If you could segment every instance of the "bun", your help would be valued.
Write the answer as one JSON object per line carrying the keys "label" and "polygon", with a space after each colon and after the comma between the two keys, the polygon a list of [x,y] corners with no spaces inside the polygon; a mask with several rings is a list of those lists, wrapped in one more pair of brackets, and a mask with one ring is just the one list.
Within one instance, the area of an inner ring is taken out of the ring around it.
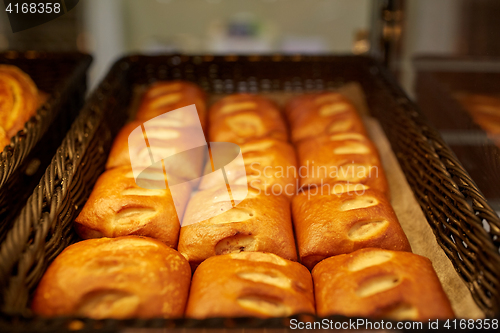
{"label": "bun", "polygon": [[273,254],[252,252],[243,252],[209,258],[200,265],[194,273],[185,317],[199,318],[218,317],[240,317],[244,316],[265,317],[282,317],[300,313],[314,314],[315,310],[314,306],[313,287],[310,274],[307,269],[300,264],[283,259]]}
{"label": "bun", "polygon": [[291,136],[292,142],[298,142],[304,139],[315,137],[322,134],[326,135],[347,132],[358,133],[366,136],[366,132],[362,121],[358,114],[356,109],[352,103],[341,94],[333,92],[326,92],[315,94],[306,94],[292,99],[287,105],[285,109],[291,128]]}
{"label": "bun", "polygon": [[312,185],[320,185],[330,182],[345,182],[365,184],[371,188],[376,189],[380,191],[389,197],[389,186],[376,148],[368,138],[358,133],[341,133],[337,134],[320,136],[313,138],[303,140],[297,144],[297,148],[299,165],[304,166],[307,172],[305,177],[301,177],[301,187],[308,187]]}
{"label": "bun", "polygon": [[25,123],[35,114],[39,104],[39,99],[38,90],[35,84],[29,76],[18,68],[11,65],[0,65],[0,145],[2,148],[10,143],[10,139],[20,130],[24,127]]}
{"label": "bun", "polygon": [[298,194],[292,201],[292,208],[295,233],[301,261],[307,268],[312,269],[316,263],[328,257],[349,253],[362,248],[373,247],[401,251],[412,251],[407,239],[390,204],[384,195],[361,184],[328,184],[321,187],[313,188]]}
{"label": "bun", "polygon": [[430,319],[446,319],[454,317],[454,313],[437,277],[431,263],[427,258],[407,252],[390,251],[370,248],[365,248],[349,254],[341,255],[322,260],[312,271],[315,293],[317,314],[321,317],[333,315],[341,315],[357,317],[386,318],[397,320],[407,320],[424,321]]}
{"label": "bun", "polygon": [[[224,167],[229,185],[232,184],[242,185],[247,184],[251,187],[270,194],[279,195],[284,194],[288,196],[292,196],[296,194],[298,183],[297,164],[294,147],[286,142],[274,139],[266,138],[262,139],[251,140],[239,145],[243,157],[246,174],[241,172],[241,165],[233,164]],[[200,190],[214,189],[218,186],[214,179],[205,177],[200,184]],[[207,168],[211,168],[211,164],[207,162]]]}
{"label": "bun", "polygon": [[[209,257],[230,253],[236,253],[244,251],[259,252],[270,252],[291,260],[297,260],[290,213],[290,201],[284,196],[271,196],[249,187],[247,198],[233,208],[226,188],[217,189],[198,192],[192,197],[187,207],[180,234],[179,243],[179,252],[195,267]],[[231,186],[232,198],[244,196],[246,186]],[[224,211],[224,213],[214,216],[214,212]]]}
{"label": "bun", "polygon": [[195,104],[196,106],[202,127],[205,128],[206,122],[206,94],[195,84],[185,81],[159,81],[149,86],[143,97],[136,116],[136,120],[143,122],[151,119],[164,113],[183,107],[190,105]]}
{"label": "bun", "polygon": [[[160,150],[166,157],[176,155],[174,163],[164,163],[167,174],[174,177],[187,180],[195,179],[200,177],[205,156],[204,152],[199,151],[195,154],[178,154],[190,151],[193,139],[197,134],[197,128],[193,127],[183,127],[186,122],[177,123],[170,121],[162,121],[158,119],[151,124],[148,124],[146,134],[148,141],[147,147],[143,131],[133,131],[143,123],[137,120],[124,126],[115,139],[106,164],[106,169],[124,166],[132,167],[130,159],[131,153],[134,158],[134,166],[135,170],[150,167],[152,163],[150,147]],[[134,141],[132,151],[129,151],[129,143]]]}
{"label": "bun", "polygon": [[[149,180],[150,189],[139,187],[135,181],[131,167],[119,167],[104,172],[97,181],[91,194],[81,212],[75,221],[75,229],[82,238],[116,237],[130,235],[138,235],[151,237],[163,242],[174,249],[177,245],[180,224],[170,190],[165,188],[165,178],[162,170],[149,170],[144,172],[145,181]],[[183,191],[184,197],[178,204],[183,212],[191,191],[190,187],[186,184],[183,189],[178,188],[179,194]]]}
{"label": "bun", "polygon": [[292,130],[292,141],[296,144],[299,166],[307,171],[305,176],[301,174],[300,184],[302,188],[307,188],[313,185],[320,186],[326,183],[360,183],[380,191],[390,198],[389,188],[376,147],[368,138],[362,121],[354,105],[341,94],[333,92],[323,92],[325,93],[307,94],[294,98],[287,104],[286,111]]}
{"label": "bun", "polygon": [[284,141],[288,141],[288,135],[285,123],[279,110],[272,102],[260,96],[248,94],[236,94],[223,98],[212,106],[209,113],[209,120],[210,126],[209,137],[211,142],[232,142],[238,144],[251,140],[261,138],[271,138]]}
{"label": "bun", "polygon": [[159,242],[149,238],[133,236],[95,239],[83,241],[69,246],[57,257],[44,274],[35,292],[32,308],[36,314],[44,316],[76,316],[89,317],[97,319],[108,318],[124,319],[129,318],[180,317],[183,315],[188,295],[191,275],[190,267],[184,258],[176,251]]}

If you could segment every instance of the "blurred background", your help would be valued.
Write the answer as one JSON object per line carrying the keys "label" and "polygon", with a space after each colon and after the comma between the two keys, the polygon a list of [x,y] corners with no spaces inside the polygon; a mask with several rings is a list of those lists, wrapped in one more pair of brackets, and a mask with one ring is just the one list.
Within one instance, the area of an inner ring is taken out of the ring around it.
{"label": "blurred background", "polygon": [[411,59],[417,54],[450,55],[500,55],[500,24],[497,18],[500,14],[500,1],[490,0],[296,0],[81,0],[75,8],[65,15],[45,24],[22,32],[12,34],[5,11],[0,11],[0,50],[76,50],[94,54],[92,83],[96,82],[114,60],[125,53],[137,52],[148,53],[176,52],[192,54],[209,53],[298,53],[317,54],[332,53],[385,55],[392,70],[398,73],[405,88],[412,94],[413,71]]}
{"label": "blurred background", "polygon": [[386,65],[409,96],[417,102],[425,115],[440,132],[495,209],[500,212],[500,22],[500,1],[494,0],[192,0],[80,0],[79,4],[67,14],[40,26],[12,34],[5,10],[0,11],[0,50],[79,51],[92,54],[94,59],[90,76],[90,88],[94,87],[116,59],[128,53],[245,54],[341,54],[366,55],[377,58]]}

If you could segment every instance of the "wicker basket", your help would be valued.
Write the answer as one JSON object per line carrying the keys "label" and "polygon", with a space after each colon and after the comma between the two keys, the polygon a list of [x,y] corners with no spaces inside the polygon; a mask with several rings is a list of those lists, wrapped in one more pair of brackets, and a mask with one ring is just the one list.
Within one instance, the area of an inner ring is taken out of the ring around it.
{"label": "wicker basket", "polygon": [[[414,104],[410,101],[386,71],[372,59],[364,57],[310,56],[229,56],[225,57],[172,55],[155,57],[129,56],[117,62],[90,98],[57,152],[49,167],[0,248],[0,281],[3,298],[4,323],[17,320],[22,330],[63,329],[73,325],[75,318],[42,319],[30,317],[28,305],[30,296],[48,265],[66,246],[78,239],[71,225],[91,191],[96,179],[102,171],[113,139],[126,120],[133,87],[138,84],[146,84],[156,80],[179,79],[194,81],[210,93],[289,91],[301,92],[333,88],[350,81],[357,81],[362,85],[372,114],[380,121],[410,185],[440,244],[469,288],[475,300],[489,316],[499,314],[500,265],[499,238],[500,222],[470,178],[437,133],[429,127]],[[169,320],[160,319],[144,320],[97,320],[83,319],[77,324],[80,329],[139,327],[287,327],[288,318],[261,320],[253,319]],[[490,226],[489,233],[482,227],[485,222]],[[336,316],[335,321],[345,318]]]}
{"label": "wicker basket", "polygon": [[0,155],[0,241],[4,238],[6,232],[11,226],[14,219],[24,205],[38,183],[45,170],[84,103],[86,88],[86,73],[91,61],[91,56],[77,53],[52,53],[26,52],[10,52],[0,53],[0,64],[8,64],[17,66],[30,75],[41,91],[51,94],[49,99],[25,125],[12,140],[10,145],[6,147]]}

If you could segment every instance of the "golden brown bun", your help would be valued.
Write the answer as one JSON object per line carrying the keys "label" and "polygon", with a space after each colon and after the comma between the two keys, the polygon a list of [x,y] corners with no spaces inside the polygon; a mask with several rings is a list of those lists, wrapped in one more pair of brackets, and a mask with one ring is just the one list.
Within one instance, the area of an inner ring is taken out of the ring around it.
{"label": "golden brown bun", "polygon": [[301,313],[307,313],[314,314],[315,310],[314,306],[313,287],[310,274],[306,268],[295,262],[285,260],[273,254],[254,252],[243,252],[209,258],[200,265],[194,273],[185,317],[199,318],[216,317],[241,317],[245,316],[260,317],[278,317]]}
{"label": "golden brown bun", "polygon": [[327,92],[329,93],[309,94],[302,95],[292,99],[287,105],[285,109],[291,128],[291,141],[295,142],[320,135],[335,134],[345,132],[351,132],[366,135],[366,131],[364,127],[363,123],[354,106],[349,100],[339,93]]}
{"label": "golden brown bun", "polygon": [[[82,238],[116,237],[130,235],[148,236],[159,240],[171,247],[175,248],[177,244],[180,226],[170,189],[147,189],[137,186],[132,171],[130,167],[119,167],[104,172],[97,181],[89,198],[75,222],[75,229]],[[162,170],[151,170],[148,175],[158,180],[150,182],[156,188],[166,184]],[[186,185],[183,193],[185,206],[190,194],[190,187]]]}
{"label": "golden brown bun", "polygon": [[[167,156],[177,155],[174,163],[164,165],[168,174],[178,178],[189,180],[200,177],[205,156],[201,154],[175,155],[191,149],[190,143],[190,139],[196,135],[197,128],[184,128],[182,124],[164,123],[158,121],[148,126],[147,136],[149,147],[158,147]],[[132,153],[134,157],[134,168],[139,167],[149,167],[151,163],[150,151],[146,145],[136,144],[132,152],[129,151],[129,137],[134,130],[143,123],[140,121],[133,121],[123,127],[115,139],[106,164],[106,169],[122,166],[126,166],[131,167],[130,154]],[[132,139],[144,143],[144,139],[143,132],[134,132]]]}
{"label": "golden brown bun", "polygon": [[7,65],[0,65],[0,126],[2,129],[0,132],[0,142],[2,148],[10,142],[10,138],[16,135],[17,132],[23,128],[25,123],[35,114],[39,104],[39,97],[38,90],[35,84],[28,75],[15,66]]}
{"label": "golden brown bun", "polygon": [[146,237],[129,236],[125,237],[85,240],[67,247],[54,261],[49,267],[42,278],[35,293],[31,308],[36,314],[44,316],[66,316],[73,315],[98,319],[105,318],[130,318],[179,317],[183,315],[189,291],[191,272],[188,263],[178,252],[155,240]]}
{"label": "golden brown bun", "polygon": [[[227,189],[222,188],[217,190],[202,191],[195,194],[191,199],[186,210],[179,238],[179,252],[185,256],[194,268],[204,260],[213,256],[244,251],[270,252],[291,260],[297,259],[292,227],[289,200],[284,196],[274,196],[249,188],[247,197],[234,208],[226,210],[228,202],[222,196],[227,193]],[[225,212],[197,223],[191,224],[194,219],[212,211],[220,211],[222,208]],[[231,187],[231,192],[235,198],[239,190],[244,191],[242,186]]]}
{"label": "golden brown bun", "polygon": [[373,247],[401,251],[412,251],[409,243],[388,200],[382,193],[371,189],[366,189],[364,185],[358,184],[347,184],[331,186],[328,184],[322,187],[314,188],[299,194],[293,198],[292,203],[293,221],[301,262],[310,269],[321,260],[328,257],[352,252],[362,248]]}
{"label": "golden brown bun", "polygon": [[149,86],[142,99],[140,106],[136,115],[136,120],[144,122],[162,114],[176,109],[190,105],[195,104],[196,106],[202,127],[205,128],[206,122],[206,94],[195,84],[185,81],[159,81]]}
{"label": "golden brown bun", "polygon": [[349,316],[354,316],[376,318],[389,318],[395,320],[409,320],[424,321],[437,318],[442,319],[453,318],[454,314],[449,301],[444,292],[429,259],[410,253],[367,248],[359,250],[350,254],[336,256],[324,260],[317,265],[312,272],[314,283],[316,306],[318,316],[323,317],[335,314]]}
{"label": "golden brown bun", "polygon": [[[292,196],[296,194],[298,182],[297,163],[294,147],[288,143],[283,141],[272,139],[258,139],[251,140],[239,145],[243,157],[246,174],[242,173],[239,165],[235,164],[225,168],[225,170],[229,184],[235,184],[242,185],[247,184],[252,187],[271,194]],[[213,180],[213,178],[204,178],[199,185],[201,190],[213,189],[219,186]],[[207,162],[206,168],[212,166]]]}
{"label": "golden brown bun", "polygon": [[376,148],[368,138],[358,133],[339,133],[337,134],[320,136],[303,140],[296,145],[299,165],[306,169],[301,174],[300,183],[301,187],[307,187],[311,185],[320,185],[329,182],[342,182],[359,183],[367,185],[371,188],[379,190],[389,197],[389,186]]}
{"label": "golden brown bun", "polygon": [[209,115],[209,122],[210,126],[209,137],[211,142],[232,142],[238,144],[244,143],[249,140],[261,138],[271,138],[284,141],[288,141],[288,135],[286,125],[279,110],[275,104],[263,97],[249,94],[238,94],[225,97],[216,103],[210,108]]}

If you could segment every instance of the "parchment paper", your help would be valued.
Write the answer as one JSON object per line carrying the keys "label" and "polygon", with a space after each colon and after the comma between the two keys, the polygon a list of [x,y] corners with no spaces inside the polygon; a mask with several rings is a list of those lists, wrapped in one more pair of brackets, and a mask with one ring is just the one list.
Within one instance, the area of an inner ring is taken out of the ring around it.
{"label": "parchment paper", "polygon": [[453,267],[451,262],[437,242],[435,236],[409,186],[386,137],[377,120],[366,116],[365,121],[370,136],[379,150],[389,184],[392,197],[391,202],[402,227],[410,242],[413,252],[426,257],[430,259],[444,289],[450,300],[457,317],[466,318],[485,318],[484,313],[478,308],[465,284]]}
{"label": "parchment paper", "polygon": [[[445,292],[448,296],[456,316],[460,318],[485,318],[484,314],[475,303],[467,287],[454,268],[451,262],[437,242],[435,236],[422,211],[406,179],[392,150],[389,142],[378,122],[375,118],[370,117],[364,94],[360,85],[356,83],[349,83],[337,90],[350,99],[357,108],[362,116],[371,139],[378,148],[389,184],[392,198],[391,202],[404,231],[408,238],[414,253],[424,256],[430,259],[442,285]],[[297,94],[291,93],[261,94],[275,101],[278,105],[283,106],[287,100]],[[224,95],[213,95],[210,100],[211,104]]]}
{"label": "parchment paper", "polygon": [[377,120],[369,116],[363,92],[359,84],[349,84],[342,88],[341,92],[351,99],[362,113],[366,127],[372,140],[377,147],[379,151],[389,184],[392,198],[391,202],[404,231],[409,239],[413,252],[426,257],[430,259],[445,291],[448,296],[457,317],[466,318],[485,318],[484,314],[476,304],[464,282],[455,270],[451,262],[437,242],[436,238],[421,209],[406,179],[392,150],[389,142]]}

